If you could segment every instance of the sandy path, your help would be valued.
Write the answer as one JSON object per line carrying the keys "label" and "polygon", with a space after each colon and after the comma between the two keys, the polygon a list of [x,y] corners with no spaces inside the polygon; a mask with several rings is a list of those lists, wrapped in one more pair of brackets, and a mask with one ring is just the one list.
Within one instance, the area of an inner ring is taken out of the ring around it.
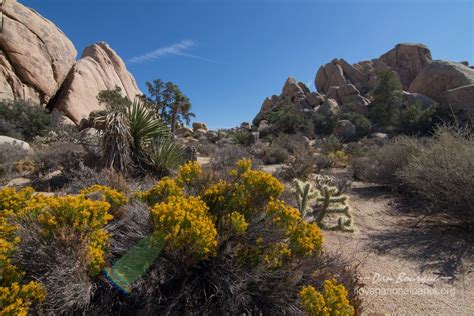
{"label": "sandy path", "polygon": [[372,185],[355,181],[349,194],[355,223],[359,231],[352,234],[337,232],[325,232],[326,240],[325,244],[326,250],[336,252],[360,265],[361,277],[366,286],[361,294],[364,304],[364,314],[381,313],[401,315],[474,315],[474,282],[473,237],[468,236],[457,228],[448,228],[434,224],[427,219],[423,220],[417,227],[412,227],[419,220],[412,210],[404,211],[399,210],[395,199],[391,193]]}

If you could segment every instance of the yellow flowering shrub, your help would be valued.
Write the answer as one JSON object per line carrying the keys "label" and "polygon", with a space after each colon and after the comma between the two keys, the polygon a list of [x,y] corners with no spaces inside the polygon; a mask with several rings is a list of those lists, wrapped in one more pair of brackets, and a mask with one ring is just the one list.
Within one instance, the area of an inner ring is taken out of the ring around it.
{"label": "yellow flowering shrub", "polygon": [[84,195],[88,198],[94,199],[99,199],[99,200],[108,202],[111,206],[109,212],[113,214],[117,212],[120,207],[128,203],[128,198],[122,193],[109,187],[101,185],[94,185],[80,191],[80,194]]}
{"label": "yellow flowering shrub", "polygon": [[323,285],[323,294],[317,291],[314,287],[310,285],[302,287],[302,288],[298,294],[300,301],[300,303],[307,315],[314,316],[327,316],[332,315],[351,316],[355,314],[355,309],[351,306],[347,296],[347,291],[342,284],[337,284],[335,280],[326,280]]}
{"label": "yellow flowering shrub", "polygon": [[303,287],[298,294],[300,301],[300,303],[308,316],[330,316],[327,308],[325,305],[325,301],[323,295],[317,291],[313,286],[309,285]]}
{"label": "yellow flowering shrub", "polygon": [[244,216],[238,212],[231,212],[233,213],[226,214],[223,219],[224,225],[230,228],[232,232],[238,234],[242,233],[246,231],[249,225],[246,221]]}
{"label": "yellow flowering shrub", "polygon": [[316,224],[307,222],[307,221],[301,218],[300,212],[296,209],[279,200],[271,200],[267,205],[266,210],[267,214],[272,217],[272,219],[276,226],[284,230],[289,239],[290,246],[294,254],[306,256],[318,253],[322,250],[323,236]]}
{"label": "yellow flowering shrub", "polygon": [[24,212],[26,216],[32,216],[37,220],[41,227],[42,233],[46,238],[62,239],[66,242],[70,241],[73,235],[86,243],[87,247],[87,257],[86,259],[90,274],[94,276],[98,274],[105,263],[105,252],[108,247],[109,236],[103,227],[113,218],[108,212],[110,205],[107,201],[95,201],[88,199],[83,195],[75,196],[50,197],[38,203],[34,203],[25,207]]}
{"label": "yellow flowering shrub", "polygon": [[167,243],[166,247],[175,251],[181,251],[186,254],[197,256],[199,258],[204,258],[215,254],[217,246],[217,231],[212,218],[208,213],[208,208],[204,202],[199,198],[194,197],[170,196],[166,201],[156,204],[151,210],[154,221],[156,231],[164,234]]}
{"label": "yellow flowering shrub", "polygon": [[29,203],[34,203],[42,199],[42,196],[34,195],[34,191],[31,187],[18,190],[11,188],[0,189],[0,315],[27,315],[32,304],[44,300],[45,292],[40,283],[32,281],[26,284],[21,284],[23,277],[23,273],[14,264],[12,258],[21,239],[16,234],[17,227],[13,224],[12,219]]}
{"label": "yellow flowering shrub", "polygon": [[157,203],[165,201],[168,197],[173,196],[184,196],[184,191],[182,185],[178,184],[176,180],[169,177],[164,177],[153,186],[150,190],[143,192],[139,192],[136,196],[150,206],[152,206]]}
{"label": "yellow flowering shrub", "polygon": [[7,287],[1,286],[0,289],[0,315],[19,315],[24,316],[28,315],[31,305],[35,302],[44,300],[46,294],[40,283],[33,281],[23,285],[16,282]]}
{"label": "yellow flowering shrub", "polygon": [[220,180],[219,182],[211,185],[205,189],[202,195],[202,199],[211,210],[225,210],[232,206],[231,202],[232,192],[232,185],[224,180]]}
{"label": "yellow flowering shrub", "polygon": [[32,198],[34,194],[34,190],[28,187],[20,190],[13,188],[8,187],[0,190],[0,210],[2,213],[9,212],[16,212],[25,207],[27,203]]}
{"label": "yellow flowering shrub", "polygon": [[263,255],[263,262],[268,266],[272,268],[279,268],[283,265],[284,261],[292,256],[292,251],[285,242],[278,242],[269,245],[265,251]]}
{"label": "yellow flowering shrub", "polygon": [[183,184],[190,185],[200,177],[202,176],[202,168],[200,164],[196,161],[190,161],[186,163],[179,167],[178,172],[178,178],[177,176],[178,183]]}
{"label": "yellow flowering shrub", "polygon": [[355,314],[354,308],[351,306],[349,301],[347,297],[348,294],[346,288],[341,284],[337,284],[335,280],[326,280],[323,285],[324,291],[324,296],[327,307],[331,315],[335,315],[348,316]]}
{"label": "yellow flowering shrub", "polygon": [[252,163],[251,159],[245,158],[244,158],[236,162],[236,168],[230,170],[230,174],[234,176],[240,175],[250,170],[251,170]]}
{"label": "yellow flowering shrub", "polygon": [[342,150],[336,150],[338,151],[333,151],[328,153],[328,158],[332,165],[339,167],[346,167],[349,161],[350,157],[347,153]]}

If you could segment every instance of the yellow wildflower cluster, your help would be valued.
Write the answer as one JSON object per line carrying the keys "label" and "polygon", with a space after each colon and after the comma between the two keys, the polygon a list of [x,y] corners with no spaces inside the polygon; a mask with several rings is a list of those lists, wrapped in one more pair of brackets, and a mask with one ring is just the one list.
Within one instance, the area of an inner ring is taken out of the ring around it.
{"label": "yellow wildflower cluster", "polygon": [[156,231],[164,234],[169,248],[176,251],[181,251],[186,254],[197,256],[199,258],[203,258],[216,254],[217,242],[217,232],[212,219],[208,213],[208,208],[204,202],[199,198],[194,197],[170,196],[166,201],[156,204],[151,210],[155,225]]}
{"label": "yellow wildflower cluster", "polygon": [[221,179],[220,181],[212,185],[205,189],[203,195],[202,193],[202,198],[211,210],[225,210],[231,206],[230,193],[231,195],[232,185]]}
{"label": "yellow wildflower cluster", "polygon": [[28,315],[29,310],[32,303],[36,301],[40,301],[44,300],[46,294],[42,286],[37,282],[32,281],[25,285],[21,285],[17,282],[12,283],[9,287],[0,287],[0,315],[15,315],[24,316]]}
{"label": "yellow wildflower cluster", "polygon": [[0,189],[0,315],[27,315],[30,307],[35,302],[44,300],[45,294],[44,290],[38,282],[31,282],[24,284],[20,283],[23,277],[23,273],[14,265],[12,257],[20,240],[16,233],[17,227],[13,224],[12,219],[30,202],[35,202],[41,199],[41,196],[34,196],[34,191],[30,188],[26,188],[18,191],[12,188]]}
{"label": "yellow wildflower cluster", "polygon": [[332,315],[351,316],[355,314],[353,306],[351,306],[347,296],[347,291],[344,286],[335,282],[335,280],[325,280],[323,287],[323,294],[319,293],[312,285],[305,286],[300,290],[299,295],[300,302],[305,312],[310,316],[327,316]]}
{"label": "yellow wildflower cluster", "polygon": [[16,189],[8,187],[0,190],[0,211],[5,212],[16,212],[25,207],[28,201],[32,198],[34,194],[34,190],[31,188],[24,188],[18,191]]}
{"label": "yellow wildflower cluster", "polygon": [[336,150],[338,151],[329,152],[328,155],[329,160],[334,166],[341,167],[346,167],[348,163],[350,158],[348,154],[345,151],[341,150]]}
{"label": "yellow wildflower cluster", "polygon": [[291,248],[290,250],[286,242],[279,242],[278,243],[270,244],[268,248],[265,252],[263,256],[263,262],[268,266],[272,268],[280,268],[283,264],[286,259],[291,257],[292,253]]}
{"label": "yellow wildflower cluster", "polygon": [[283,201],[277,200],[271,200],[267,205],[266,210],[267,214],[271,216],[276,226],[284,230],[289,238],[290,248],[295,255],[299,255],[308,256],[320,252],[322,248],[323,238],[320,230],[316,224],[310,223],[301,218],[300,212],[296,209],[287,205]]}
{"label": "yellow wildflower cluster", "polygon": [[94,185],[81,191],[80,194],[84,195],[88,198],[95,200],[99,200],[108,202],[111,206],[109,212],[113,214],[117,212],[120,207],[128,203],[127,197],[122,193],[109,187],[101,185]]}
{"label": "yellow wildflower cluster", "polygon": [[234,176],[240,175],[250,170],[252,165],[252,163],[251,159],[245,158],[243,158],[236,163],[236,167],[235,169],[231,169],[230,174]]}
{"label": "yellow wildflower cluster", "polygon": [[183,188],[176,180],[169,177],[164,177],[158,182],[148,191],[142,192],[137,193],[137,197],[145,202],[151,207],[157,203],[164,202],[168,197],[173,196],[183,196],[184,194]]}
{"label": "yellow wildflower cluster", "polygon": [[102,228],[113,218],[108,212],[110,205],[107,201],[93,201],[80,194],[76,196],[50,197],[46,198],[42,202],[29,205],[23,210],[25,214],[35,217],[42,229],[44,236],[48,238],[61,239],[68,241],[72,234],[78,237],[81,241],[85,241],[87,245],[87,259],[89,271],[93,275],[98,274],[105,263],[105,257],[104,252],[108,246],[109,234]]}
{"label": "yellow wildflower cluster", "polygon": [[200,164],[196,161],[190,161],[179,167],[179,168],[177,180],[181,184],[191,185],[192,183],[202,176],[202,168]]}
{"label": "yellow wildflower cluster", "polygon": [[232,232],[238,234],[242,233],[246,231],[249,225],[246,221],[244,216],[238,212],[231,212],[233,213],[226,214],[223,219],[224,225],[230,228]]}

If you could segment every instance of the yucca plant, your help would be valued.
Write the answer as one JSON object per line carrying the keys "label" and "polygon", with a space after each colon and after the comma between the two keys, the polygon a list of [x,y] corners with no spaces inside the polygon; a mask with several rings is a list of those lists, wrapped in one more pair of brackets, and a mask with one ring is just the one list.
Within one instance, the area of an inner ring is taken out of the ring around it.
{"label": "yucca plant", "polygon": [[125,111],[128,122],[130,133],[133,139],[133,148],[140,150],[143,145],[150,142],[157,137],[169,136],[169,130],[165,123],[156,116],[155,112],[149,109],[143,102],[136,100],[131,105],[126,107]]}
{"label": "yucca plant", "polygon": [[114,111],[101,118],[104,122],[104,129],[100,144],[103,152],[103,156],[105,167],[110,168],[114,168],[121,171],[125,170],[127,165],[130,160],[130,150],[133,139],[129,131],[128,121],[123,113],[118,111]]}
{"label": "yucca plant", "polygon": [[243,145],[244,146],[248,146],[250,143],[250,134],[248,131],[242,130],[236,130],[232,135],[232,142],[235,144]]}
{"label": "yucca plant", "polygon": [[160,175],[165,175],[169,174],[171,170],[176,170],[181,164],[185,162],[185,152],[183,147],[177,143],[169,136],[159,137],[154,139],[147,148],[147,160],[148,164],[153,171]]}

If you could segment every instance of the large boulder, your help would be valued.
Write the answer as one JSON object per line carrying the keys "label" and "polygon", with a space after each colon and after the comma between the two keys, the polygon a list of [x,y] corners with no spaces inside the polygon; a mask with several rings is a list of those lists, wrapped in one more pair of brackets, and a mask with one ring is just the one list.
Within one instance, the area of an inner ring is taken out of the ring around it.
{"label": "large boulder", "polygon": [[312,92],[306,96],[306,101],[310,107],[314,108],[315,107],[323,103],[325,100],[324,96],[317,92]]}
{"label": "large boulder", "polygon": [[17,146],[27,152],[31,152],[32,150],[30,146],[27,142],[10,137],[6,136],[0,136],[0,145],[9,144],[7,145]]}
{"label": "large boulder", "polygon": [[23,100],[46,104],[57,92],[75,61],[77,52],[71,41],[51,22],[40,15],[35,11],[24,6],[13,0],[3,1],[2,7],[3,19],[3,27],[0,33],[0,98],[8,100]]}
{"label": "large boulder", "polygon": [[406,107],[415,103],[417,103],[421,104],[423,108],[426,108],[434,105],[436,102],[432,99],[426,96],[419,93],[411,93],[404,91],[402,93],[402,106]]}
{"label": "large boulder", "polygon": [[344,139],[349,139],[353,138],[356,134],[356,128],[354,124],[348,120],[339,120],[336,125],[335,129],[334,130],[334,134]]}
{"label": "large boulder", "polygon": [[362,96],[357,88],[352,84],[346,84],[341,86],[336,86],[330,87],[327,93],[326,97],[334,99],[336,102],[348,110],[358,112],[363,114],[367,112],[367,106],[370,104],[370,100]]}
{"label": "large boulder", "polygon": [[431,52],[425,45],[419,44],[397,44],[394,48],[379,57],[379,61],[381,61],[389,67],[397,72],[399,76],[401,84],[405,90],[408,89],[413,81],[423,68],[432,61]]}
{"label": "large boulder", "polygon": [[444,61],[433,61],[424,68],[410,85],[409,92],[413,92],[420,93],[433,99],[438,102],[443,106],[451,106],[454,108],[468,112],[474,111],[474,98],[472,92],[472,88],[463,88],[461,87],[469,86],[474,84],[474,70],[460,63]]}
{"label": "large boulder", "polygon": [[338,104],[334,99],[330,98],[324,102],[317,108],[317,112],[322,114],[325,115],[334,115],[338,113],[339,113],[340,109]]}
{"label": "large boulder", "polygon": [[330,87],[335,86],[339,86],[343,85],[347,83],[344,73],[343,68],[338,64],[338,60],[334,59],[329,63],[321,66],[317,72],[315,80],[315,85],[318,90],[323,93],[327,93]]}
{"label": "large boulder", "polygon": [[103,90],[111,90],[117,87],[121,88],[123,95],[133,100],[142,93],[139,89],[134,78],[127,70],[124,62],[108,44],[103,42],[99,42],[85,48],[81,58],[73,67],[66,79],[52,107],[64,112],[69,118],[77,124],[84,118],[88,116],[91,111],[104,109],[99,103],[97,97],[98,93]]}
{"label": "large boulder", "polygon": [[194,131],[201,129],[207,131],[208,129],[207,124],[202,122],[193,122],[192,127]]}
{"label": "large boulder", "polygon": [[301,88],[295,78],[291,77],[289,77],[286,81],[282,89],[282,93],[281,94],[282,97],[299,98],[304,98],[305,94],[304,90],[310,91],[309,90],[305,85]]}
{"label": "large boulder", "polygon": [[463,111],[471,117],[474,117],[474,84],[464,86],[448,90],[444,93],[443,98],[444,102],[443,103],[448,105],[453,108],[454,111]]}

